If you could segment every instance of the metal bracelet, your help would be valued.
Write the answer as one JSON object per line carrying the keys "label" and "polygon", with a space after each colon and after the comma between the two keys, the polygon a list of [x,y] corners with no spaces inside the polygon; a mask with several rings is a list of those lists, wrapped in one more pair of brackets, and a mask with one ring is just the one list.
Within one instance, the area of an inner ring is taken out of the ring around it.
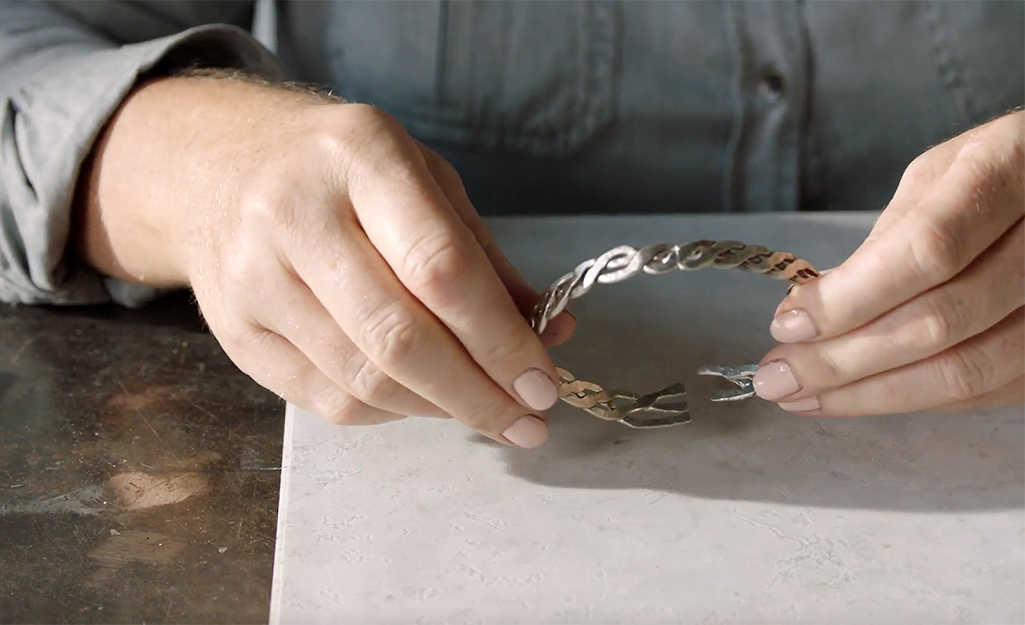
{"label": "metal bracelet", "polygon": [[[792,286],[810,281],[820,275],[809,263],[785,252],[773,252],[764,247],[737,242],[703,240],[685,244],[658,244],[638,249],[621,245],[596,258],[585,261],[553,283],[535,307],[530,321],[535,333],[541,334],[549,321],[563,311],[571,300],[582,297],[596,285],[618,283],[639,274],[658,275],[677,270],[686,271],[707,268],[737,269],[791,282]],[[645,395],[617,390],[607,391],[595,383],[580,380],[564,369],[559,368],[559,399],[600,419],[620,422],[634,428],[665,427],[690,422],[690,415],[684,397],[686,390],[681,382]],[[711,401],[737,401],[754,396],[753,380],[757,365],[737,366],[704,366],[697,374],[721,377],[737,385],[738,389],[713,396]]]}

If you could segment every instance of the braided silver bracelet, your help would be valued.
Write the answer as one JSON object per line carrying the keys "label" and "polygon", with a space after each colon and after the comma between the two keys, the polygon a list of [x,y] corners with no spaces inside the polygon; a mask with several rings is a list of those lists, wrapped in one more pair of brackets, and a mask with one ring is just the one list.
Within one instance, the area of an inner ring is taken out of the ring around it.
{"label": "braided silver bracelet", "polygon": [[[597,284],[610,284],[623,281],[641,273],[658,275],[677,270],[686,271],[710,267],[741,270],[791,282],[793,287],[818,277],[819,273],[807,262],[785,252],[773,252],[764,247],[732,241],[715,241],[704,240],[685,244],[658,244],[638,249],[621,245],[596,258],[587,260],[554,282],[535,307],[530,322],[535,332],[540,335],[549,321],[565,309],[570,300],[582,297]],[[687,391],[681,382],[645,395],[619,390],[607,391],[596,384],[578,379],[565,369],[556,368],[560,377],[558,395],[561,400],[602,420],[616,421],[635,428],[665,427],[690,422],[687,403],[682,399]],[[721,377],[737,385],[739,389],[714,395],[711,401],[736,401],[754,396],[753,379],[758,365],[728,366],[702,366],[697,374]]]}

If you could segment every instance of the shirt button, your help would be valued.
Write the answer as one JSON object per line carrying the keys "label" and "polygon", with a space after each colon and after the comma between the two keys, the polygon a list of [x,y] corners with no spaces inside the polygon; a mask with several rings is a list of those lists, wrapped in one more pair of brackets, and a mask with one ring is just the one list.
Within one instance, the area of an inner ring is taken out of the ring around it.
{"label": "shirt button", "polygon": [[776,67],[768,67],[762,70],[757,89],[759,95],[763,98],[771,102],[775,102],[782,98],[786,90],[786,78]]}

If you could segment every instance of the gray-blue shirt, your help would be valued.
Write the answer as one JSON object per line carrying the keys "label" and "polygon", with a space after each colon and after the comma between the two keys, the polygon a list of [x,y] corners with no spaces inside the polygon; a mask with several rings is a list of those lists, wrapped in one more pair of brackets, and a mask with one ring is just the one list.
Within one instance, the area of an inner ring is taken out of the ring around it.
{"label": "gray-blue shirt", "polygon": [[79,169],[102,127],[142,74],[170,73],[195,64],[252,69],[273,78],[286,77],[325,84],[347,99],[371,103],[394,114],[413,134],[446,156],[458,169],[477,208],[484,214],[839,210],[880,209],[886,204],[907,164],[926,148],[1025,102],[1025,3],[1008,1],[664,2],[472,2],[468,1],[358,2],[277,1],[276,57],[250,37],[254,4],[243,1],[133,2],[7,2],[0,7],[0,300],[25,303],[142,302],[152,291],[97,275],[66,252],[72,197]]}

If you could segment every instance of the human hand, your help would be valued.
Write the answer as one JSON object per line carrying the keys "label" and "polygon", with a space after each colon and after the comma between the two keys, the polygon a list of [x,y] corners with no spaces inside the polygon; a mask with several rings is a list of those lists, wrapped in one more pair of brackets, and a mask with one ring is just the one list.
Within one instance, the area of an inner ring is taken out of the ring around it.
{"label": "human hand", "polygon": [[1025,113],[1014,112],[926,151],[907,168],[891,202],[881,215],[868,238],[847,261],[811,283],[795,287],[780,305],[770,328],[773,336],[781,344],[764,357],[753,382],[758,395],[790,411],[811,415],[848,416],[904,413],[928,409],[963,409],[1008,406],[1025,402],[1025,225]]}
{"label": "human hand", "polygon": [[[343,424],[379,424],[412,415],[456,419],[494,440],[523,447],[540,446],[548,432],[542,413],[556,402],[558,376],[543,344],[526,319],[538,296],[522,279],[492,240],[451,165],[412,138],[392,119],[376,109],[361,105],[289,98],[267,105],[268,88],[217,83],[236,102],[219,120],[177,137],[150,137],[180,152],[179,166],[193,174],[178,183],[178,221],[162,220],[159,230],[178,240],[157,273],[185,276],[212,331],[237,366],[274,393],[333,422]],[[188,100],[179,128],[218,114],[221,98],[208,93],[211,81],[187,80],[160,83],[116,123],[128,137],[134,116],[144,136],[161,116],[154,111],[176,98]],[[567,339],[573,327],[572,316],[563,316],[545,337],[550,345]],[[108,143],[127,141],[116,128]],[[136,201],[145,205],[148,196],[141,190]],[[132,248],[117,257],[133,259]]]}

